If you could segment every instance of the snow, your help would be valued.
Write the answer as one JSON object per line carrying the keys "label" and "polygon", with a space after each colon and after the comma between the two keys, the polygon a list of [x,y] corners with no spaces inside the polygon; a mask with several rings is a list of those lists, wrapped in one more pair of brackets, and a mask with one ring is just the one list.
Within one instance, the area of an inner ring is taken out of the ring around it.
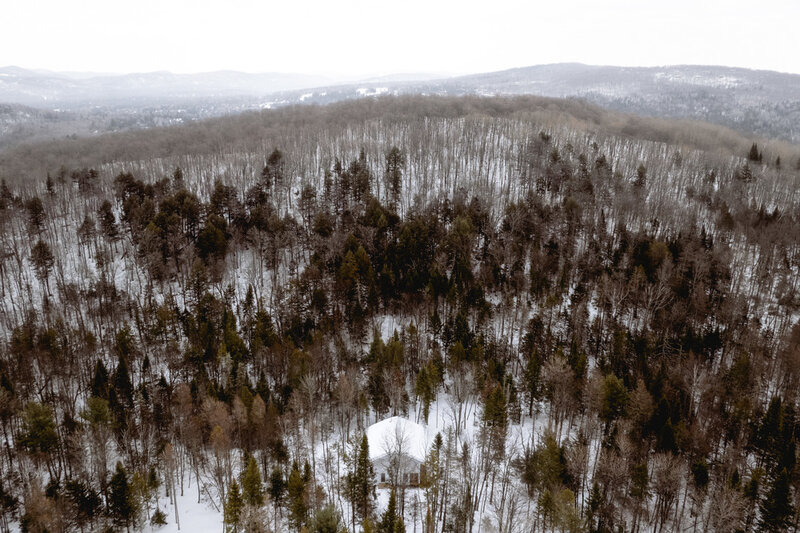
{"label": "snow", "polygon": [[361,96],[376,96],[388,93],[388,87],[379,87],[374,89],[366,88],[359,88],[355,91]]}
{"label": "snow", "polygon": [[394,449],[402,449],[405,454],[420,462],[425,462],[428,441],[425,430],[422,426],[410,420],[398,416],[394,416],[378,422],[367,429],[367,436],[370,446],[369,452],[370,460],[374,461],[389,454]]}
{"label": "snow", "polygon": [[197,502],[197,491],[186,489],[183,496],[178,495],[178,515],[180,523],[180,529],[176,523],[174,506],[170,503],[169,498],[165,497],[162,492],[159,501],[159,508],[167,514],[167,524],[163,526],[153,526],[149,524],[142,529],[143,533],[169,533],[181,531],[186,532],[216,532],[223,531],[223,514],[216,510],[213,505],[206,501]]}

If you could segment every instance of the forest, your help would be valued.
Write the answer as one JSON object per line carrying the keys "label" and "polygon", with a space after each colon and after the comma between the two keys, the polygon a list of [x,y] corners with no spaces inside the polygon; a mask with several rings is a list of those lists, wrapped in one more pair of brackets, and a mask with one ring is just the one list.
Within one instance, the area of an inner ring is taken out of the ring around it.
{"label": "forest", "polygon": [[[0,156],[0,532],[148,531],[180,525],[179,497],[187,495],[221,515],[224,531],[322,533],[796,531],[800,522],[800,412],[800,148],[746,138],[717,126],[617,115],[577,102],[530,98],[382,97],[326,106],[300,106],[183,126],[13,148]],[[367,427],[390,416],[404,416],[428,429],[424,474],[416,487],[395,478],[380,487],[367,453]]]}

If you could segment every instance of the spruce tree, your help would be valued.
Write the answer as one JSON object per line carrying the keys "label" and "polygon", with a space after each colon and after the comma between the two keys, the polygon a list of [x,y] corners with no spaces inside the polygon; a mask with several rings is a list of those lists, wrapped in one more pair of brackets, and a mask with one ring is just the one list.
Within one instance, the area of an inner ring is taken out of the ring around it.
{"label": "spruce tree", "polygon": [[238,531],[239,524],[244,503],[241,495],[239,486],[235,479],[234,479],[229,487],[228,496],[224,509],[224,522],[226,526],[225,531],[234,533]]}
{"label": "spruce tree", "polygon": [[395,490],[392,488],[387,508],[382,517],[378,529],[379,533],[405,533],[405,527],[402,517],[398,514]]}
{"label": "spruce tree", "polygon": [[375,527],[369,517],[368,517],[364,519],[362,526],[362,533],[376,533],[376,531]]}
{"label": "spruce tree", "polygon": [[374,470],[369,457],[369,444],[366,434],[364,434],[359,445],[353,471],[347,474],[346,482],[349,498],[353,506],[354,516],[363,521],[370,516],[373,508],[375,496],[375,487],[376,487]]}
{"label": "spruce tree", "polygon": [[130,486],[127,473],[121,462],[117,462],[115,474],[112,476],[110,484],[109,509],[114,524],[119,527],[129,528],[131,523],[135,519],[136,508],[135,501]]}
{"label": "spruce tree", "polygon": [[748,154],[748,160],[756,162],[761,161],[761,155],[758,148],[757,143],[753,143]]}
{"label": "spruce tree", "polygon": [[308,512],[308,505],[306,499],[306,485],[302,475],[296,462],[294,461],[287,485],[289,512],[289,521],[291,526],[298,531],[304,526],[307,520]]}
{"label": "spruce tree", "polygon": [[342,526],[341,518],[335,507],[329,504],[319,510],[315,513],[310,525],[310,533],[340,533]]}
{"label": "spruce tree", "polygon": [[792,502],[791,495],[789,474],[786,469],[783,469],[773,483],[772,487],[765,497],[760,506],[761,515],[759,523],[761,531],[784,531],[791,525],[795,510]]}
{"label": "spruce tree", "polygon": [[248,461],[247,466],[242,476],[242,485],[243,499],[246,504],[256,507],[261,507],[264,503],[264,489],[259,468],[255,458],[251,456]]}
{"label": "spruce tree", "polygon": [[270,487],[269,489],[270,497],[276,505],[281,505],[286,489],[286,482],[284,479],[282,471],[280,467],[276,465],[273,469],[270,478]]}

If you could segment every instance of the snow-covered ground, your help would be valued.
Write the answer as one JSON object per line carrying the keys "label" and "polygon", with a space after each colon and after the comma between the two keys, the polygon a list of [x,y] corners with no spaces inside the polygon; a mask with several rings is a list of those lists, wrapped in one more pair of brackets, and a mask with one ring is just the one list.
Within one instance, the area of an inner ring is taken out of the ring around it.
{"label": "snow-covered ground", "polygon": [[214,505],[207,501],[197,502],[197,495],[195,490],[185,490],[183,496],[178,495],[177,502],[177,513],[180,527],[176,521],[176,511],[175,506],[171,504],[170,499],[165,496],[162,488],[160,489],[159,508],[167,514],[167,524],[163,526],[153,526],[149,524],[143,529],[143,533],[170,533],[179,531],[184,532],[210,533],[211,532],[223,532],[223,518],[222,513],[215,509]]}

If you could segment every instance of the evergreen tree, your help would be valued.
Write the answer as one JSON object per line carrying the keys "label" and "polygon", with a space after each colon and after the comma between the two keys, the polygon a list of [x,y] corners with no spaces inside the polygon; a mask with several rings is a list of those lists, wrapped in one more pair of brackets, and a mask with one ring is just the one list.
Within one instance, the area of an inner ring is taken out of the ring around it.
{"label": "evergreen tree", "polygon": [[647,169],[644,164],[640,164],[637,169],[637,175],[634,181],[634,185],[639,188],[643,188],[646,184],[647,176]]}
{"label": "evergreen tree", "polygon": [[762,161],[762,155],[758,148],[757,143],[753,143],[748,154],[748,160],[758,162]]}
{"label": "evergreen tree", "polygon": [[386,155],[386,184],[388,188],[390,199],[390,205],[395,208],[402,190],[402,174],[405,163],[405,155],[394,145]]}
{"label": "evergreen tree", "polygon": [[124,526],[127,530],[134,520],[136,513],[135,499],[131,490],[127,473],[121,462],[117,462],[115,474],[112,477],[110,483],[110,491],[108,507],[114,524],[120,527]]}
{"label": "evergreen tree", "polygon": [[22,420],[22,430],[17,440],[20,446],[38,458],[46,458],[58,448],[59,439],[52,411],[49,406],[32,402],[24,408]]}
{"label": "evergreen tree", "polygon": [[494,458],[498,459],[504,457],[508,423],[508,403],[506,397],[505,392],[500,384],[496,384],[486,399],[484,407],[483,418],[489,442]]}
{"label": "evergreen tree", "polygon": [[265,496],[259,467],[254,457],[250,456],[246,468],[242,476],[242,491],[243,501],[248,505],[259,507],[263,505]]}
{"label": "evergreen tree", "polygon": [[98,359],[95,368],[95,372],[90,385],[91,394],[92,396],[108,400],[109,386],[109,377],[105,366],[102,360]]}
{"label": "evergreen tree", "polygon": [[224,522],[226,525],[226,531],[236,533],[238,529],[244,502],[241,495],[239,485],[234,478],[229,488],[227,500],[224,507]]}
{"label": "evergreen tree", "polygon": [[31,262],[35,269],[37,279],[42,283],[46,284],[50,273],[55,263],[55,259],[50,247],[45,241],[39,239],[31,250]]}
{"label": "evergreen tree", "polygon": [[113,212],[111,202],[106,199],[101,205],[98,211],[98,219],[102,232],[109,240],[113,241],[117,239],[119,235],[119,231],[117,225],[115,216]]}
{"label": "evergreen tree", "polygon": [[346,485],[348,496],[352,504],[354,516],[363,521],[370,516],[374,507],[375,491],[376,484],[374,470],[371,462],[369,458],[369,445],[366,434],[363,434],[360,442],[352,471],[347,474],[346,481]]}
{"label": "evergreen tree", "polygon": [[362,533],[376,533],[376,531],[375,527],[369,517],[365,518],[362,524]]}
{"label": "evergreen tree", "polygon": [[608,423],[616,419],[623,413],[628,401],[628,392],[622,381],[618,377],[613,374],[608,374],[603,381],[602,395],[602,402],[600,412],[601,419]]}
{"label": "evergreen tree", "polygon": [[378,533],[405,533],[405,527],[402,517],[399,515],[397,507],[396,494],[394,489],[392,489],[387,507],[381,518],[378,528]]}
{"label": "evergreen tree", "polygon": [[31,228],[37,234],[42,231],[46,216],[42,200],[38,196],[34,196],[25,202],[25,207],[28,213],[28,221]]}
{"label": "evergreen tree", "polygon": [[335,507],[332,505],[327,505],[316,512],[311,520],[309,529],[310,533],[340,533],[342,529],[342,523],[341,518]]}
{"label": "evergreen tree", "polygon": [[761,515],[759,523],[761,531],[786,531],[791,524],[795,513],[792,499],[789,474],[786,469],[783,469],[774,481],[770,490],[766,495],[760,506]]}
{"label": "evergreen tree", "polygon": [[81,530],[95,519],[101,510],[102,502],[99,494],[85,483],[79,480],[68,480],[65,487],[67,496],[71,505],[74,518],[76,524]]}
{"label": "evergreen tree", "polygon": [[306,489],[306,484],[296,462],[294,462],[290,474],[287,485],[289,512],[289,521],[291,526],[299,532],[305,524],[308,517],[308,507]]}

